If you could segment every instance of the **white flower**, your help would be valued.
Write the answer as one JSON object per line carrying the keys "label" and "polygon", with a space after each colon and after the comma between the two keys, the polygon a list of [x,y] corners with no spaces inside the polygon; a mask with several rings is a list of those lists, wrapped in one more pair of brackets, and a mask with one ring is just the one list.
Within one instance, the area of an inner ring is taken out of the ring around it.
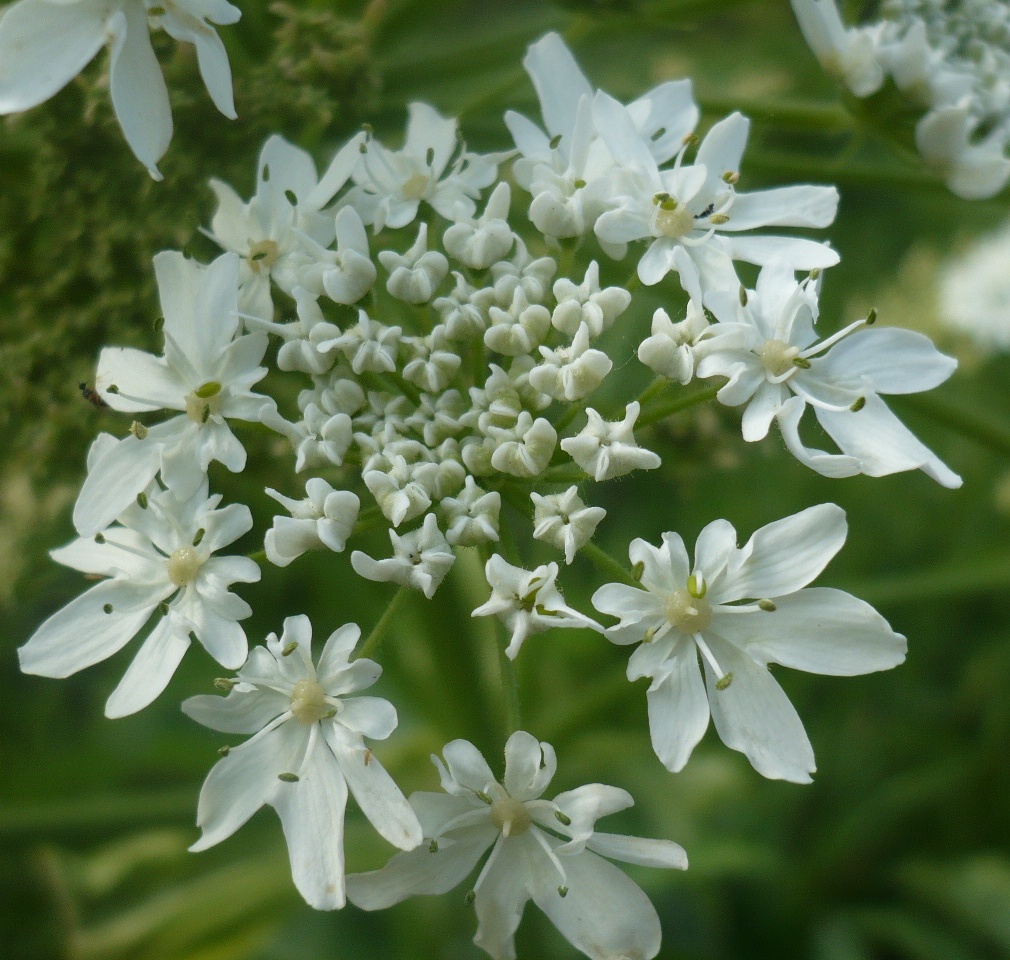
{"label": "white flower", "polygon": [[507,182],[501,181],[488,199],[483,215],[475,220],[457,221],[446,230],[442,240],[443,246],[448,254],[472,269],[483,270],[505,257],[513,247],[515,237],[508,222],[510,202],[510,190]]}
{"label": "white flower", "polygon": [[357,324],[337,336],[320,340],[316,348],[322,353],[339,349],[350,364],[354,373],[358,375],[366,371],[380,373],[395,372],[397,357],[402,331],[398,326],[389,327],[370,317],[364,310],[359,309]]}
{"label": "white flower", "polygon": [[[240,288],[243,310],[267,329],[272,329],[273,309],[271,281],[290,296],[297,286],[308,287],[317,297],[323,290],[322,273],[336,268],[334,255],[326,249],[335,237],[335,226],[332,215],[324,215],[319,211],[329,197],[319,195],[319,183],[314,162],[309,154],[274,134],[264,143],[258,162],[256,194],[245,204],[231,186],[214,178],[209,183],[219,201],[207,235],[224,249],[238,254],[242,259],[240,271]],[[348,178],[352,164],[357,162],[359,145],[363,142],[363,134],[359,134],[343,147],[334,163]],[[365,234],[358,217],[358,234],[353,235],[358,242]],[[344,236],[346,244],[349,227],[344,222]],[[367,238],[364,242],[364,253],[368,252]]]}
{"label": "white flower", "polygon": [[[151,490],[140,494],[138,501],[122,511],[118,524],[93,538],[81,538],[51,553],[55,561],[103,580],[46,620],[18,652],[24,673],[63,678],[114,655],[136,635],[160,607],[163,614],[140,647],[129,668],[106,704],[106,716],[122,717],[146,707],[166,688],[194,636],[217,661],[232,670],[244,661],[247,651],[246,635],[237,621],[252,614],[249,606],[226,588],[234,582],[252,583],[261,579],[258,564],[245,557],[213,557],[214,553],[243,535],[254,525],[248,507],[236,503],[217,510],[221,495],[209,497],[205,481],[190,498],[181,501],[170,491]],[[104,433],[93,443],[88,460],[97,462],[116,442]]]}
{"label": "white flower", "polygon": [[[517,288],[521,288],[529,303],[542,303],[546,299],[551,288],[551,281],[557,269],[557,263],[553,258],[545,256],[533,259],[520,236],[514,235],[515,251],[510,260],[501,260],[491,265],[491,272],[494,279],[493,288],[493,300],[498,306],[507,307],[512,303]],[[486,290],[475,293],[479,297],[487,293]]]}
{"label": "white flower", "polygon": [[422,828],[404,796],[365,743],[365,739],[385,739],[397,726],[396,710],[386,699],[351,695],[372,685],[382,672],[379,665],[368,659],[349,660],[361,631],[352,623],[333,632],[314,666],[311,654],[311,623],[306,615],[286,618],[282,636],[269,635],[265,647],[254,647],[227,697],[195,696],[182,703],[183,712],[202,724],[224,733],[255,734],[247,741],[230,749],[209,773],[200,793],[197,820],[203,835],[190,849],[202,851],[229,837],[265,803],[275,807],[283,825],[295,885],[308,903],[319,910],[344,906],[344,815],[348,791],[377,831],[393,845],[407,851],[422,841]]}
{"label": "white flower", "polygon": [[627,242],[645,239],[652,241],[638,264],[638,276],[646,286],[657,284],[669,271],[679,269],[676,251],[683,249],[695,264],[704,290],[727,289],[737,284],[730,260],[761,264],[773,259],[787,260],[794,269],[826,268],[839,262],[838,254],[827,245],[803,238],[749,234],[752,230],[772,226],[825,227],[834,220],[839,197],[836,188],[804,185],[741,193],[734,189],[749,131],[749,121],[737,112],[714,124],[701,142],[693,165],[683,164],[684,145],[673,168],[661,171],[643,143],[626,108],[604,94],[598,94],[593,104],[601,134],[623,167],[612,185],[618,196],[596,223],[595,233],[610,255],[623,257]]}
{"label": "white flower", "polygon": [[390,250],[379,251],[378,258],[390,275],[385,288],[393,297],[411,304],[427,303],[432,299],[439,285],[448,272],[448,260],[440,251],[427,249],[427,223],[421,223],[415,243],[402,255]]}
{"label": "white flower", "polygon": [[461,357],[451,342],[446,325],[437,325],[428,336],[412,341],[418,354],[404,366],[403,373],[404,378],[431,394],[442,396],[461,366]]}
{"label": "white flower", "polygon": [[377,271],[371,259],[367,235],[359,214],[352,207],[343,207],[337,212],[335,220],[335,237],[337,249],[332,256],[332,262],[327,261],[321,272],[321,282],[326,294],[337,303],[346,304],[355,303],[370,290],[377,276]]}
{"label": "white flower", "polygon": [[571,564],[577,551],[591,539],[597,526],[606,515],[606,510],[600,507],[587,507],[578,495],[578,488],[574,485],[562,494],[542,495],[532,492],[531,497],[534,504],[534,538],[541,540],[564,551],[566,564]]}
{"label": "white flower", "polygon": [[879,40],[879,31],[866,28],[845,28],[834,0],[791,0],[793,9],[806,41],[826,72],[838,78],[858,97],[866,97],[874,93],[883,85],[884,72],[877,59],[877,47]]}
{"label": "white flower", "polygon": [[475,546],[499,539],[499,516],[502,496],[496,491],[486,492],[477,485],[472,476],[467,475],[463,488],[456,496],[443,498],[440,504],[448,522],[445,536],[448,543],[453,546]]}
{"label": "white flower", "polygon": [[980,138],[975,134],[980,124],[965,105],[946,107],[931,111],[917,123],[915,133],[916,144],[926,164],[940,175],[954,194],[965,199],[983,199],[996,196],[1010,180],[1010,159],[1006,155],[1007,142],[1010,138],[1010,131],[997,128],[987,135]]}
{"label": "white flower", "polygon": [[62,89],[91,61],[103,45],[110,46],[110,91],[116,116],[132,151],[157,181],[163,178],[156,167],[172,137],[172,121],[167,89],[150,41],[149,28],[160,26],[176,39],[195,43],[201,75],[217,108],[234,120],[230,68],[223,44],[207,21],[221,25],[234,24],[241,16],[239,9],[224,0],[173,0],[155,5],[141,0],[21,0],[4,9],[0,27],[0,114],[20,112],[40,104]]}
{"label": "white flower", "polygon": [[490,323],[483,336],[484,342],[488,349],[507,356],[516,356],[529,353],[545,339],[550,329],[551,313],[544,305],[529,302],[523,289],[519,287],[515,290],[512,302],[507,311],[495,306],[490,307],[488,314]]}
{"label": "white flower", "polygon": [[593,408],[587,408],[588,423],[577,436],[561,440],[561,448],[570,455],[577,464],[597,481],[603,481],[627,474],[637,469],[654,469],[661,465],[660,456],[637,445],[632,429],[640,413],[640,404],[635,401],[627,405],[625,418],[620,421],[606,421]]}
{"label": "white flower", "polygon": [[580,400],[596,389],[612,368],[612,362],[605,352],[589,348],[590,328],[584,321],[578,329],[570,347],[553,349],[543,346],[538,347],[544,361],[530,372],[530,383],[534,388],[555,399],[573,401]]}
{"label": "white flower", "polygon": [[593,594],[595,609],[621,619],[605,635],[619,645],[642,642],[628,663],[628,679],[652,677],[648,698],[652,743],[657,754],[669,771],[680,771],[707,728],[710,713],[723,743],[744,753],[758,772],[769,778],[808,783],[815,768],[813,752],[799,717],[767,667],[771,662],[814,673],[845,676],[892,668],[904,660],[906,644],[871,607],[847,593],[827,588],[803,589],[820,573],[843,544],[847,530],[844,511],[832,504],[823,504],[759,528],[742,549],[737,546],[735,529],[725,519],[708,524],[698,537],[693,567],[681,538],[675,533],[664,534],[662,546],[655,547],[638,538],[630,544],[629,559],[640,575],[642,588],[612,582]]}
{"label": "white flower", "polygon": [[95,388],[110,407],[121,412],[178,411],[180,415],[150,428],[143,439],[132,433],[110,448],[91,468],[74,510],[74,525],[82,536],[92,535],[107,526],[148,485],[160,468],[163,482],[184,500],[198,489],[212,460],[219,461],[234,473],[245,469],[246,452],[226,421],[232,418],[255,422],[274,401],[249,389],[267,373],[259,364],[267,348],[267,336],[262,333],[240,336],[237,312],[238,257],[228,252],[206,267],[173,252],[161,252],[153,258],[164,319],[165,352],[162,358],[131,348],[105,348],[100,355]]}
{"label": "white flower", "polygon": [[293,500],[270,488],[265,492],[289,511],[290,517],[274,516],[272,528],[265,534],[265,552],[269,561],[278,566],[286,566],[306,551],[327,548],[336,552],[342,552],[357,520],[360,504],[359,498],[352,492],[334,489],[328,482],[320,478],[310,478],[306,484],[307,499]]}
{"label": "white flower", "polygon": [[554,283],[553,291],[557,304],[550,319],[555,328],[569,336],[574,336],[583,324],[587,325],[592,338],[598,338],[631,303],[632,296],[625,288],[613,286],[601,289],[599,282],[599,265],[594,259],[588,267],[582,284],[576,284],[567,278],[560,278]]}
{"label": "white flower", "polygon": [[393,456],[389,469],[368,469],[363,472],[362,478],[386,518],[397,528],[404,521],[411,520],[425,512],[431,504],[431,498],[424,486],[416,478],[412,467],[403,456]]}
{"label": "white flower", "polygon": [[466,899],[473,904],[479,923],[474,942],[495,960],[515,960],[514,936],[527,901],[532,899],[570,943],[593,960],[651,959],[659,952],[661,932],[658,916],[642,889],[602,857],[658,868],[687,869],[685,850],[674,842],[597,832],[596,820],[634,805],[626,790],[595,783],[559,794],[551,801],[542,798],[557,768],[554,748],[519,730],[505,744],[505,775],[499,783],[478,750],[466,740],[451,741],[443,750],[445,761],[433,756],[445,793],[416,792],[409,799],[421,822],[425,843],[409,853],[395,855],[382,870],[347,877],[347,894],[352,903],[366,910],[382,909],[415,895],[446,893],[472,872],[488,849],[492,850]]}
{"label": "white flower", "polygon": [[385,227],[400,228],[414,221],[422,199],[448,220],[471,217],[476,210],[475,198],[494,181],[500,155],[482,157],[459,149],[457,120],[442,118],[429,104],[410,103],[405,145],[398,151],[390,151],[373,139],[368,141],[360,164],[354,171],[355,187],[346,200],[359,211],[364,223],[372,225],[376,234]]}
{"label": "white flower", "polygon": [[557,432],[551,423],[543,418],[533,419],[531,414],[524,410],[519,415],[513,428],[489,427],[487,431],[494,444],[490,462],[493,469],[514,476],[526,478],[537,476],[547,469],[557,444]]}
{"label": "white flower", "polygon": [[377,561],[361,551],[354,551],[351,556],[352,567],[362,578],[382,582],[394,582],[420,590],[428,599],[432,597],[456,558],[438,527],[437,520],[432,512],[425,516],[422,527],[401,536],[393,530],[388,531],[394,552],[393,557]]}
{"label": "white flower", "polygon": [[[817,310],[816,285],[808,281],[798,285],[789,267],[773,263],[760,271],[755,292],[747,292],[743,304],[739,293],[720,292],[707,295],[706,302],[721,322],[710,327],[706,339],[696,348],[698,377],[726,376],[727,382],[716,395],[724,405],[748,404],[743,417],[743,436],[748,442],[764,438],[773,420],[777,420],[789,451],[806,465],[826,476],[883,475],[918,468],[944,486],[955,488],[962,482],[897,419],[878,394],[908,394],[930,389],[945,381],[956,369],[956,361],[940,353],[924,334],[893,328],[866,328],[873,319],[860,320],[819,343],[813,325]],[[840,455],[804,447],[797,428],[807,404],[813,408],[816,418],[842,451]]]}
{"label": "white flower", "polygon": [[555,582],[558,572],[557,563],[542,565],[531,571],[511,565],[498,554],[493,554],[485,566],[485,575],[492,590],[491,598],[471,612],[474,617],[496,615],[511,632],[510,640],[505,652],[514,661],[527,637],[554,628],[577,628],[602,629],[592,619],[567,606]]}

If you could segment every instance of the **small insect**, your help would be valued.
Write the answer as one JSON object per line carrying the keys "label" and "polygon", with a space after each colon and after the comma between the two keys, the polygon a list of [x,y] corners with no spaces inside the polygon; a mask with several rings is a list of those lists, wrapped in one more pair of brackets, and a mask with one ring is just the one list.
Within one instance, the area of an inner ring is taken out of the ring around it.
{"label": "small insect", "polygon": [[366,749],[364,756],[364,765],[367,766],[369,765],[372,759],[373,755],[371,749]]}
{"label": "small insect", "polygon": [[84,398],[95,407],[101,409],[109,406],[100,395],[91,387],[85,382],[80,382],[79,388]]}
{"label": "small insect", "polygon": [[707,217],[711,216],[714,211],[714,203],[710,203],[701,213],[695,215],[695,219],[703,219]]}

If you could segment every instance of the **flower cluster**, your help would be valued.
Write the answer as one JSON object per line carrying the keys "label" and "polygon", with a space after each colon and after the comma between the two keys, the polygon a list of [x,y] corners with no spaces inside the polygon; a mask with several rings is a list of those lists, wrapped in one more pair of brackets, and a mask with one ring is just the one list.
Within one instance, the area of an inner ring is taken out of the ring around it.
{"label": "flower cluster", "polygon": [[845,27],[834,0],[791,0],[802,30],[822,66],[844,83],[856,97],[866,98],[879,92],[888,78],[904,98],[904,109],[916,113],[914,141],[926,164],[937,171],[956,195],[970,199],[995,196],[1010,179],[1010,12],[1005,4],[981,0],[890,0],[880,3],[877,21],[854,27]]}
{"label": "flower cluster", "polygon": [[[828,503],[761,527],[742,548],[728,520],[706,526],[691,562],[680,536],[668,531],[659,547],[634,539],[627,569],[590,542],[607,511],[586,503],[592,486],[662,466],[649,407],[656,397],[698,378],[719,378],[718,399],[743,410],[743,438],[758,441],[776,421],[791,453],[818,473],[836,477],[920,469],[948,488],[961,481],[893,416],[880,395],[928,390],[950,376],[955,364],[918,333],[873,327],[873,314],[823,339],[815,333],[820,279],[840,257],[826,242],[765,232],[767,228],[828,226],[839,198],[834,187],[806,185],[739,191],[749,121],[735,113],[695,136],[699,115],[688,80],[662,84],[627,106],[592,88],[559,36],[550,33],[531,47],[524,63],[538,93],[544,128],[512,111],[504,118],[517,149],[483,156],[467,149],[455,122],[423,103],[411,104],[403,146],[394,150],[364,130],[343,143],[321,175],[309,154],[275,135],[263,145],[251,199],[212,179],[217,208],[205,233],[225,251],[207,266],[167,250],[154,259],[163,316],[163,353],[108,347],[100,354],[94,390],[130,427],[95,440],[73,518],[79,537],[53,559],[101,580],[45,622],[19,651],[24,671],[59,678],[108,658],[149,625],[143,644],[106,708],[110,717],[138,711],[162,693],[194,638],[235,677],[216,681],[228,696],[192,696],[183,711],[214,730],[251,738],[223,751],[199,795],[197,851],[227,838],[265,804],[281,818],[297,890],[317,909],[385,907],[415,894],[445,892],[467,877],[491,849],[467,898],[479,917],[475,942],[496,959],[511,960],[522,907],[532,898],[573,945],[595,960],[656,956],[661,941],[657,913],[638,886],[603,858],[683,870],[687,859],[678,844],[598,832],[596,820],[633,804],[626,791],[596,783],[544,800],[556,764],[553,749],[521,730],[508,737],[501,781],[467,740],[453,740],[436,761],[445,793],[404,795],[364,741],[387,739],[398,720],[387,700],[359,695],[381,675],[354,623],[337,629],[314,660],[309,617],[294,616],[251,653],[239,622],[252,612],[228,587],[260,580],[253,558],[213,556],[254,527],[251,510],[210,495],[212,464],[244,471],[243,423],[287,438],[296,483],[275,481],[264,493],[284,509],[258,537],[268,564],[288,567],[309,551],[345,552],[355,575],[433,596],[464,550],[479,551],[490,596],[468,613],[500,620],[509,636],[501,652],[515,660],[529,637],[564,627],[637,647],[628,664],[628,678],[651,677],[648,705],[654,751],[669,771],[681,770],[712,718],[720,737],[765,776],[806,783],[815,766],[803,725],[767,667],[781,664],[816,673],[850,675],[891,668],[904,659],[905,641],[870,606],[842,591],[808,587],[845,541],[845,513]],[[572,565],[581,550],[621,578],[594,591],[594,608],[619,622],[606,627],[565,601],[557,560],[525,568],[512,538],[524,532]],[[347,795],[398,852],[382,870],[345,877],[343,834]],[[639,394],[598,401],[593,393],[627,357],[628,341],[656,381]],[[639,281],[667,297],[643,339],[630,282],[609,283],[610,262],[631,257]],[[115,68],[122,45],[112,27],[136,8],[82,1],[59,8],[107,18]],[[47,0],[20,0],[0,22],[0,50],[19,23],[32,24]],[[807,406],[840,451],[810,449],[799,434]],[[224,76],[207,27],[197,50],[212,93]],[[175,37],[185,5],[168,4],[154,16]],[[376,556],[365,538],[377,527],[389,533],[391,555]],[[740,282],[736,262],[760,267],[753,291]],[[75,52],[77,67],[101,45],[93,36]],[[216,22],[227,22],[229,5],[209,4]],[[70,55],[56,65],[62,83],[72,74]],[[514,214],[519,189],[529,218]]]}

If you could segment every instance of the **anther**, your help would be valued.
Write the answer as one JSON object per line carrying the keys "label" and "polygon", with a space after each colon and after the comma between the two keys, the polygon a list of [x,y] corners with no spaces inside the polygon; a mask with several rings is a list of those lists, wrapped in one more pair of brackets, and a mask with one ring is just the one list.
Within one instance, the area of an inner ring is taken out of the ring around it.
{"label": "anther", "polygon": [[213,682],[214,687],[223,691],[230,691],[238,682],[237,680],[230,678],[216,678]]}
{"label": "anther", "polygon": [[551,139],[549,143],[550,150],[553,150],[558,148],[562,140],[562,135],[558,134]]}
{"label": "anther", "polygon": [[857,398],[849,408],[853,412],[858,412],[863,409],[866,403],[866,399],[865,396],[860,396],[862,397]]}
{"label": "anther", "polygon": [[118,394],[120,391],[118,385],[112,384],[107,388],[107,392],[111,394]]}
{"label": "anther", "polygon": [[298,643],[292,641],[285,646],[282,651],[282,656],[286,657],[291,655],[298,647]]}
{"label": "anther", "polygon": [[285,197],[292,206],[297,206],[297,197],[295,192],[287,188],[284,192]]}
{"label": "anther", "polygon": [[742,284],[739,289],[739,301],[741,306],[747,306],[748,302],[748,294],[746,289]]}
{"label": "anther", "polygon": [[643,561],[639,561],[632,566],[632,576],[634,580],[641,581],[644,571],[645,566]]}
{"label": "anther", "polygon": [[218,749],[217,753],[223,757],[228,756],[231,750],[231,746],[225,745]]}
{"label": "anther", "polygon": [[438,852],[439,848],[437,840],[432,839],[428,847],[429,852],[433,854]]}
{"label": "anther", "polygon": [[709,222],[714,225],[722,225],[730,221],[729,215],[721,213],[713,214],[709,217]]}
{"label": "anther", "polygon": [[94,542],[100,545],[107,543],[105,536],[101,533],[97,533],[94,537]]}
{"label": "anther", "polygon": [[193,546],[199,545],[202,541],[204,537],[206,532],[204,528],[200,528],[196,533],[192,541]]}
{"label": "anther", "polygon": [[723,691],[727,689],[733,682],[733,672],[728,672],[718,679],[715,684],[716,690]]}
{"label": "anther", "polygon": [[300,778],[297,774],[290,772],[286,772],[278,774],[278,779],[286,783],[294,783],[298,782]]}
{"label": "anther", "polygon": [[554,815],[559,822],[565,826],[570,826],[572,822],[571,818],[560,810],[556,810]]}
{"label": "anther", "polygon": [[138,421],[133,421],[130,428],[130,433],[138,440],[145,440],[149,432],[147,427]]}
{"label": "anther", "polygon": [[867,316],[865,321],[866,325],[871,325],[875,323],[877,319],[878,314],[876,308],[872,308],[868,311]]}
{"label": "anther", "polygon": [[470,890],[464,897],[464,905],[468,907],[474,903],[476,897],[476,893],[474,890]]}
{"label": "anther", "polygon": [[562,885],[557,888],[558,895],[562,898],[565,898],[569,891],[569,887]]}
{"label": "anther", "polygon": [[113,613],[113,606],[110,602],[103,605],[103,612],[108,615]]}
{"label": "anther", "polygon": [[147,494],[143,492],[137,493],[136,501],[140,508],[146,510],[149,504]]}
{"label": "anther", "polygon": [[809,360],[802,357],[798,356],[793,358],[793,364],[797,367],[804,369],[811,369],[811,364]]}
{"label": "anther", "polygon": [[491,805],[493,802],[492,798],[484,791],[476,791],[475,794],[478,798],[486,804]]}
{"label": "anther", "polygon": [[762,611],[769,612],[773,612],[777,610],[776,604],[771,599],[760,599],[757,601],[757,605]]}
{"label": "anther", "polygon": [[738,172],[732,171],[727,171],[722,174],[721,179],[726,183],[730,185],[735,185],[739,180],[740,176]]}

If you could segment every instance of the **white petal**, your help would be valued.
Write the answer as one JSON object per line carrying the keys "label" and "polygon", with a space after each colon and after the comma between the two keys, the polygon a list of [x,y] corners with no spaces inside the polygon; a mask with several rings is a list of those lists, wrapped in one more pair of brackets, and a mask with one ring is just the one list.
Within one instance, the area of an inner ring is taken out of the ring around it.
{"label": "white petal", "polygon": [[472,872],[481,856],[485,852],[497,833],[492,827],[490,838],[487,827],[471,828],[454,832],[452,843],[441,843],[433,854],[426,843],[411,851],[398,853],[381,870],[360,874],[352,874],[347,877],[347,898],[364,911],[382,909],[414,896],[446,893]]}
{"label": "white petal", "polygon": [[496,782],[493,774],[485,759],[473,744],[465,740],[457,739],[446,745],[443,750],[443,756],[449,771],[454,781],[461,786],[477,792],[486,790],[490,784]]}
{"label": "white petal", "polygon": [[764,265],[774,260],[785,262],[795,271],[828,268],[838,263],[840,259],[838,253],[826,244],[803,238],[757,235],[738,236],[734,235],[723,239],[725,247],[733,258],[758,265]]}
{"label": "white petal", "polygon": [[532,895],[529,862],[530,855],[544,857],[532,841],[531,832],[509,840],[500,836],[481,876],[474,905],[479,922],[473,942],[496,960],[515,960],[514,935],[520,921],[525,904]]}
{"label": "white petal", "polygon": [[569,829],[573,836],[573,842],[564,844],[559,849],[565,853],[574,845],[581,845],[594,831],[596,820],[629,808],[634,805],[634,800],[626,790],[609,785],[595,783],[586,785],[558,794],[553,801],[561,811],[568,816],[571,822]]}
{"label": "white petal", "polygon": [[714,125],[705,136],[698,150],[695,163],[705,167],[714,177],[720,177],[727,172],[739,172],[741,159],[746,146],[749,131],[750,121],[737,111]]}
{"label": "white petal", "polygon": [[906,650],[905,638],[891,630],[886,620],[869,605],[848,593],[828,588],[809,588],[776,601],[776,611],[735,614],[715,610],[711,629],[761,663],[775,663],[813,673],[837,676],[852,676],[891,668],[904,661]]}
{"label": "white petal", "polygon": [[106,6],[98,1],[54,4],[40,0],[23,0],[6,8],[0,26],[0,114],[24,111],[47,100],[78,74],[94,57],[105,41]]}
{"label": "white petal", "polygon": [[322,725],[322,730],[328,746],[336,758],[348,787],[362,811],[379,834],[401,850],[410,850],[420,844],[422,837],[421,827],[409,803],[388,773],[361,742],[360,736],[355,736],[335,725]]}
{"label": "white petal", "polygon": [[559,34],[551,32],[530,46],[522,64],[530,77],[537,92],[545,125],[551,135],[570,135],[574,128],[578,103],[583,96],[592,96],[592,89],[567,46]]}
{"label": "white petal", "polygon": [[[542,744],[534,737],[524,731],[516,731],[509,738],[505,747],[505,770],[503,785],[511,797],[520,800],[534,799],[532,788],[541,771],[541,762],[546,752],[550,751],[550,759],[554,761],[554,752],[549,744]],[[534,796],[539,796],[542,788]]]}
{"label": "white petal", "polygon": [[332,679],[337,672],[346,668],[352,653],[360,638],[360,628],[355,624],[345,624],[333,632],[327,640],[318,661],[317,670],[319,681],[325,689],[329,689]]}
{"label": "white petal", "polygon": [[[62,678],[110,657],[128,643],[147,620],[158,603],[171,592],[171,584],[160,593],[149,585],[113,580],[96,585],[47,619],[19,651],[21,670],[29,674]],[[106,607],[111,607],[111,613],[105,613]]]}
{"label": "white petal", "polygon": [[686,852],[679,844],[671,841],[595,832],[587,844],[588,848],[605,857],[643,866],[672,869],[687,869],[688,863]]}
{"label": "white petal", "polygon": [[130,3],[109,18],[109,32],[113,39],[110,61],[110,91],[116,115],[130,148],[157,181],[162,179],[156,165],[166,151],[172,136],[172,121],[167,89],[150,40],[146,11],[140,3]]}
{"label": "white petal", "polygon": [[566,871],[567,896],[561,897],[557,889],[560,884],[551,880],[549,873],[542,874],[533,895],[535,901],[562,934],[578,949],[594,960],[616,960],[625,956],[650,960],[660,951],[661,929],[655,909],[641,888],[616,867],[589,850],[561,860]]}
{"label": "white petal", "polygon": [[[118,411],[135,412],[163,409],[185,410],[185,396],[188,390],[178,378],[175,371],[170,369],[164,360],[137,349],[112,347],[103,349],[99,358],[96,376],[96,389],[109,406]],[[115,392],[108,391],[110,386],[116,386]]]}
{"label": "white petal", "polygon": [[327,748],[316,725],[311,728],[308,752],[298,774],[299,780],[291,784],[274,779],[278,785],[269,801],[280,817],[287,843],[293,878],[296,887],[309,905],[320,910],[338,909],[344,905],[344,818],[347,796],[347,788],[339,765]]}
{"label": "white petal", "polygon": [[233,690],[225,697],[210,695],[190,696],[180,707],[185,714],[200,723],[215,730],[226,733],[254,734],[290,708],[290,698],[269,688],[259,688],[255,691],[243,692]]}
{"label": "white petal", "polygon": [[732,682],[722,690],[716,688],[717,678],[706,661],[706,678],[713,721],[723,742],[731,748],[743,752],[757,771],[767,778],[809,783],[815,768],[813,751],[797,713],[777,682],[765,667],[758,664],[735,646],[707,632],[705,638],[725,674],[733,674]]}
{"label": "white petal", "polygon": [[301,764],[308,738],[308,729],[297,722],[290,721],[275,727],[269,727],[248,741],[231,749],[229,753],[213,767],[202,787],[198,804],[197,823],[203,830],[202,837],[189,848],[193,851],[204,850],[230,836],[265,803],[272,802],[277,790],[290,786],[278,779],[278,773],[295,772]]}
{"label": "white petal", "polygon": [[647,693],[650,736],[656,755],[669,771],[678,772],[685,766],[694,748],[704,735],[709,723],[709,705],[694,643],[681,642],[675,646],[673,654],[664,666],[669,670],[665,675],[657,676]]}
{"label": "white petal", "polygon": [[821,504],[769,524],[756,531],[742,550],[743,561],[737,568],[727,572],[726,589],[734,594],[733,599],[779,597],[792,593],[804,587],[818,576],[844,543],[847,531],[845,512],[835,504]]}
{"label": "white petal", "polygon": [[739,231],[768,226],[824,227],[832,223],[836,215],[839,198],[837,188],[831,187],[801,185],[753,192],[736,194],[729,216],[729,221],[720,228],[725,231]]}
{"label": "white petal", "polygon": [[226,49],[218,34],[212,29],[198,31],[193,35],[197,53],[199,69],[205,86],[215,105],[221,113],[230,119],[236,118],[233,96],[231,71]]}
{"label": "white petal", "polygon": [[186,633],[180,630],[171,617],[164,617],[143,643],[119,684],[107,700],[104,714],[111,719],[120,718],[137,712],[152,703],[166,688],[191,643]]}
{"label": "white petal", "polygon": [[356,734],[371,739],[384,740],[395,730],[398,718],[395,707],[388,701],[382,698],[365,696],[340,699],[341,706],[335,722]]}
{"label": "white petal", "polygon": [[361,159],[360,146],[366,137],[363,133],[358,133],[347,142],[337,153],[316,187],[309,194],[305,199],[305,206],[310,209],[320,209],[326,205],[346,183]]}

